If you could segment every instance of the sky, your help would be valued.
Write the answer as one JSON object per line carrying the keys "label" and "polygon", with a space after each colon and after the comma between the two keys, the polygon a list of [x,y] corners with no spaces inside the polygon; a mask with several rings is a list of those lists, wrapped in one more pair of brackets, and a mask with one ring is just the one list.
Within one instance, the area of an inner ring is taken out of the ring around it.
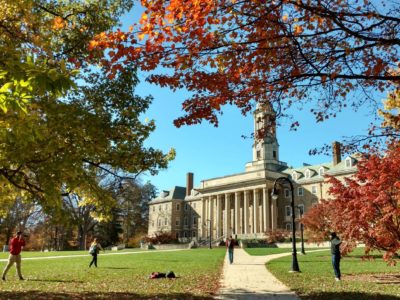
{"label": "sky", "polygon": [[[176,149],[176,157],[166,170],[161,170],[156,176],[144,175],[140,176],[143,182],[149,181],[157,187],[158,191],[169,190],[175,186],[186,186],[186,172],[194,172],[194,187],[198,186],[201,180],[244,172],[245,164],[252,160],[252,139],[242,139],[242,135],[250,135],[253,131],[253,117],[251,113],[245,118],[236,107],[230,106],[223,107],[223,114],[219,119],[219,127],[217,128],[205,122],[199,125],[185,126],[176,129],[172,121],[182,115],[181,106],[188,94],[184,91],[173,92],[167,88],[161,88],[145,82],[146,74],[138,72],[140,83],[135,91],[140,96],[152,95],[154,100],[148,111],[143,116],[143,122],[146,118],[156,120],[156,129],[145,143],[145,146],[159,149],[167,152],[171,148]],[[300,122],[300,128],[296,131],[289,131],[291,120],[280,120],[280,125],[277,129],[277,138],[280,146],[279,153],[279,159],[294,167],[300,167],[303,163],[316,164],[332,161],[331,156],[322,155],[310,156],[308,150],[328,144],[336,140],[341,141],[344,136],[352,136],[366,133],[370,123],[374,120],[374,112],[368,107],[364,107],[356,112],[349,109],[337,115],[337,117],[317,124],[313,115],[307,110],[300,111],[294,110],[296,120]],[[132,20],[141,15],[141,10],[137,8],[122,19],[122,29],[126,29],[132,24]],[[385,95],[376,93],[376,99],[383,99]]]}
{"label": "sky", "polygon": [[[223,114],[219,119],[219,127],[215,127],[205,122],[199,125],[185,126],[177,129],[173,124],[173,120],[182,115],[181,104],[187,95],[184,91],[173,92],[167,88],[161,88],[144,82],[145,75],[139,74],[141,81],[136,91],[141,96],[150,94],[154,97],[154,101],[143,118],[155,119],[156,129],[144,145],[160,149],[166,152],[171,148],[175,149],[177,154],[175,160],[171,162],[168,169],[160,171],[157,176],[141,176],[144,182],[149,181],[160,190],[170,190],[174,185],[185,186],[187,172],[194,172],[194,187],[198,186],[201,180],[244,172],[245,164],[252,160],[252,139],[242,139],[242,135],[250,135],[253,131],[253,114],[243,117],[238,108],[231,106],[224,107]],[[316,164],[332,161],[331,156],[322,155],[310,156],[307,151],[316,147],[320,147],[336,140],[341,141],[346,136],[365,134],[374,117],[369,108],[365,107],[357,112],[348,110],[340,114],[335,118],[321,123],[316,123],[313,115],[307,111],[296,111],[296,118],[300,123],[300,128],[296,131],[290,131],[291,120],[281,120],[277,130],[277,138],[280,146],[279,153],[279,159],[294,167],[300,167],[303,163]]]}

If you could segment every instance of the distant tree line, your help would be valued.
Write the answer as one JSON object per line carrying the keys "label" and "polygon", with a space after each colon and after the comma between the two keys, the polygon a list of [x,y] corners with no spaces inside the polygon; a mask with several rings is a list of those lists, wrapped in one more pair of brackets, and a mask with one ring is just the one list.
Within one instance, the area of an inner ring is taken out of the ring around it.
{"label": "distant tree line", "polygon": [[129,247],[138,246],[141,239],[146,235],[148,226],[148,202],[155,196],[156,188],[150,183],[141,184],[138,180],[128,179],[123,181],[111,180],[106,187],[114,200],[114,205],[108,218],[104,219],[96,219],[96,212],[102,208],[90,203],[86,203],[84,196],[75,193],[62,196],[61,207],[44,208],[29,196],[16,197],[14,202],[10,204],[0,221],[0,244],[8,244],[15,231],[22,230],[26,236],[28,250],[83,250],[87,248],[93,237],[97,237],[104,247],[119,244],[124,244]]}

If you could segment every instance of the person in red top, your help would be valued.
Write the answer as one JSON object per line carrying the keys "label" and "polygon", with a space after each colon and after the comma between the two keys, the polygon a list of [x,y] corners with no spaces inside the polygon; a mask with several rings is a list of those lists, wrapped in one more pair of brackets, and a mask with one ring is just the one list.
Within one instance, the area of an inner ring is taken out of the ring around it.
{"label": "person in red top", "polygon": [[15,237],[11,239],[10,243],[9,244],[9,251],[10,253],[7,266],[5,268],[2,275],[2,280],[6,281],[6,275],[7,273],[14,263],[16,263],[17,274],[18,274],[20,280],[24,280],[21,273],[21,257],[20,252],[21,254],[22,249],[25,245],[25,242],[22,236],[22,232],[18,230]]}

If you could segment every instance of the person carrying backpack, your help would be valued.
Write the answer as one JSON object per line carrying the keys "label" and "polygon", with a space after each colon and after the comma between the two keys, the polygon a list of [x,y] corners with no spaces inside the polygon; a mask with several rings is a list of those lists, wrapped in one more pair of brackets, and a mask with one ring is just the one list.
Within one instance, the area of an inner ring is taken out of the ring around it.
{"label": "person carrying backpack", "polygon": [[235,241],[232,237],[232,234],[226,241],[226,246],[228,251],[230,264],[234,263],[233,262],[233,256]]}
{"label": "person carrying backpack", "polygon": [[93,263],[97,269],[97,255],[98,255],[100,250],[104,250],[103,249],[100,244],[95,237],[89,249],[89,254],[93,255],[92,256],[92,260],[89,265],[89,269]]}

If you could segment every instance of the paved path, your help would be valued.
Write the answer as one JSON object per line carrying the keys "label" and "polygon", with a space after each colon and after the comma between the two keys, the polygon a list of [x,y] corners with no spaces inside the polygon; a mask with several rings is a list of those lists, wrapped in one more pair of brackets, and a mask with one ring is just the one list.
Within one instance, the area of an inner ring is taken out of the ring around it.
{"label": "paved path", "polygon": [[226,256],[223,269],[223,277],[221,283],[221,288],[217,299],[236,299],[251,300],[255,299],[278,300],[299,300],[299,298],[286,286],[275,278],[265,267],[265,263],[273,259],[284,256],[291,255],[291,253],[286,253],[263,256],[252,256],[248,254],[242,249],[235,249],[234,256],[234,263],[230,265]]}

